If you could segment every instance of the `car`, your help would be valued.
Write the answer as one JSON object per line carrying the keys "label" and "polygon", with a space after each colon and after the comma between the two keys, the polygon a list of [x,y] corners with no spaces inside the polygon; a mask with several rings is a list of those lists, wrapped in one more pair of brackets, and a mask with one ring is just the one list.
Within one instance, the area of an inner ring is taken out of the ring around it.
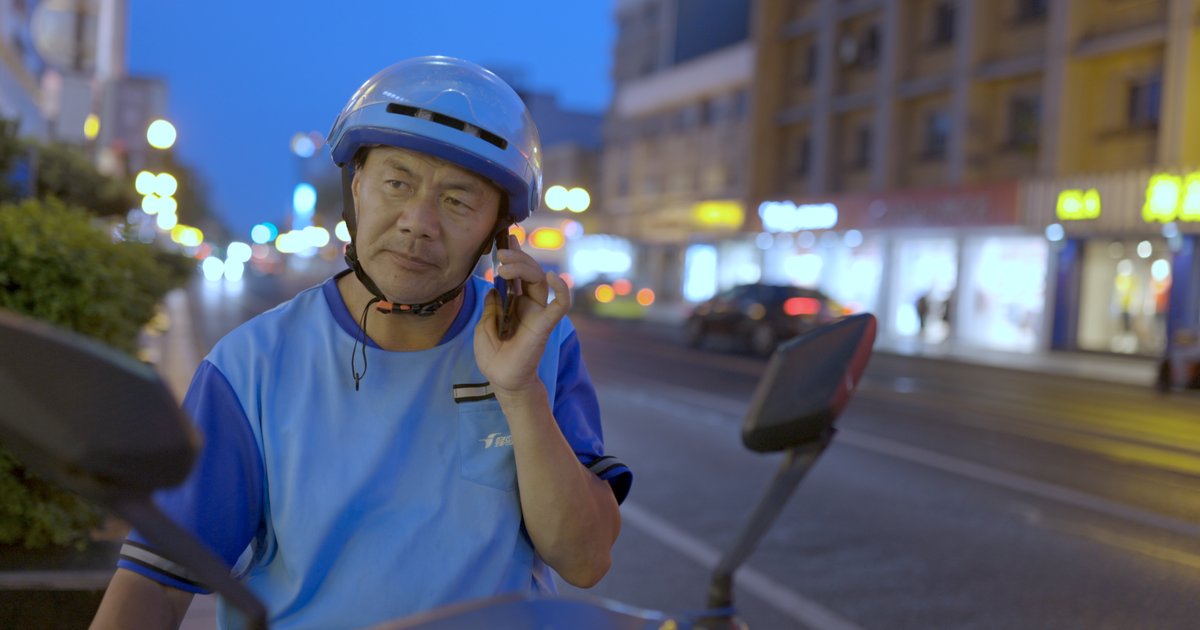
{"label": "car", "polygon": [[685,321],[685,337],[690,346],[699,347],[712,337],[723,337],[744,345],[752,352],[761,356],[768,356],[779,343],[824,324],[837,320],[849,313],[843,306],[820,291],[815,289],[786,285],[756,283],[736,286],[698,304]]}

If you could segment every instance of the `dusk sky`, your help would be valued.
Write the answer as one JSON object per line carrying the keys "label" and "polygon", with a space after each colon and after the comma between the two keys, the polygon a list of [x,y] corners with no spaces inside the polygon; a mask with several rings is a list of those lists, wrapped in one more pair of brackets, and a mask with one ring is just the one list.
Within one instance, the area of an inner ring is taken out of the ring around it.
{"label": "dusk sky", "polygon": [[[206,0],[202,2],[130,0],[129,73],[164,78],[168,85],[168,116],[179,130],[175,151],[205,179],[210,204],[236,234],[248,239],[250,226],[263,220],[280,221],[290,211],[292,188],[299,178],[297,161],[288,144],[297,131],[327,133],[338,112],[357,88],[375,72],[400,59],[434,53],[462,57],[489,67],[518,70],[529,88],[555,93],[567,108],[602,111],[612,94],[609,72],[615,31],[612,0],[514,0],[440,0],[420,3],[400,0],[357,0],[353,2]],[[312,159],[329,159],[327,150]]]}

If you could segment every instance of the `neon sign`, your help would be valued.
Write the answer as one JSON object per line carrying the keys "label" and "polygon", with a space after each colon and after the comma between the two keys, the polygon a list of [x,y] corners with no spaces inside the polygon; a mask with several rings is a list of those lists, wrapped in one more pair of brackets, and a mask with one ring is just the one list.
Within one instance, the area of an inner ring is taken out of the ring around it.
{"label": "neon sign", "polygon": [[1101,211],[1101,199],[1098,190],[1093,188],[1088,190],[1070,189],[1061,191],[1058,197],[1056,209],[1056,215],[1061,221],[1082,220],[1089,220],[1099,218]]}
{"label": "neon sign", "polygon": [[1151,177],[1146,190],[1146,198],[1143,208],[1143,220],[1148,223],[1160,222],[1167,223],[1174,221],[1200,222],[1200,171],[1189,174],[1185,177],[1168,174],[1158,174]]}
{"label": "neon sign", "polygon": [[778,202],[763,202],[759,207],[759,214],[762,219],[763,227],[767,232],[793,232],[805,230],[831,229],[837,225],[838,219],[838,207],[831,203],[797,205],[790,201]]}

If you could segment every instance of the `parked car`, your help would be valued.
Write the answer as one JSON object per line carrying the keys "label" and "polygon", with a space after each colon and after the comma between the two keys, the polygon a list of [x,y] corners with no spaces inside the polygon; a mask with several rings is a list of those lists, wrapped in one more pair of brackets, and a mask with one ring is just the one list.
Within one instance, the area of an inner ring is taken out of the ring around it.
{"label": "parked car", "polygon": [[750,351],[761,356],[769,355],[780,342],[837,319],[848,313],[844,307],[818,290],[785,285],[749,284],[731,288],[696,306],[686,321],[686,339],[691,346],[700,346],[711,337],[725,337],[746,345]]}

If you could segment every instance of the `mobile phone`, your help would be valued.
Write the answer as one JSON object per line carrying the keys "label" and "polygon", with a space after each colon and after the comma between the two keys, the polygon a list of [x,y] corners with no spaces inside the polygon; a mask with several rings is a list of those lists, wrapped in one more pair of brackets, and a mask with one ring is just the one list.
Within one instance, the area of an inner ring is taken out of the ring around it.
{"label": "mobile phone", "polygon": [[517,300],[523,293],[523,287],[520,279],[507,280],[499,275],[498,270],[499,266],[498,253],[501,249],[509,249],[508,232],[504,231],[496,236],[492,255],[493,273],[494,283],[499,297],[498,324],[499,337],[502,341],[511,338],[517,328]]}

